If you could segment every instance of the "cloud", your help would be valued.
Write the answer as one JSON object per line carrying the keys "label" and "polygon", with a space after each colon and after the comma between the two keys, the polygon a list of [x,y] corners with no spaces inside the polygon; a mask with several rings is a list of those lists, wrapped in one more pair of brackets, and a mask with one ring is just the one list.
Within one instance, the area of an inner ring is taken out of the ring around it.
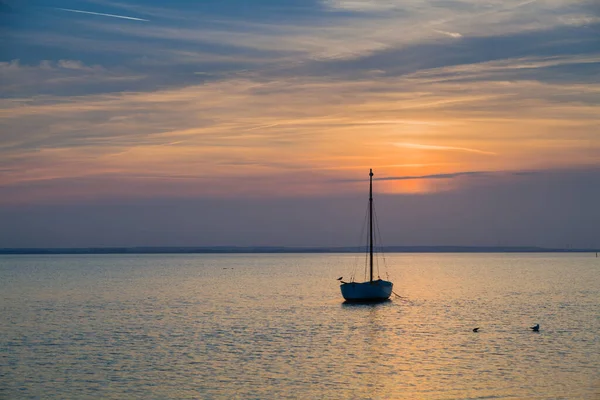
{"label": "cloud", "polygon": [[[23,60],[0,64],[4,98],[0,99],[2,184],[14,185],[105,176],[93,193],[100,194],[127,187],[106,184],[111,178],[128,177],[157,182],[175,177],[212,176],[234,182],[217,190],[236,192],[250,180],[264,193],[334,190],[325,183],[337,179],[354,179],[363,167],[376,166],[382,176],[418,177],[454,174],[456,170],[487,171],[596,165],[600,148],[596,139],[600,87],[597,83],[598,37],[591,34],[597,28],[572,22],[594,23],[583,6],[563,2],[509,3],[455,1],[446,3],[335,1],[290,13],[290,3],[275,8],[270,2],[257,2],[258,10],[232,10],[230,5],[211,2],[216,9],[165,7],[165,18],[154,18],[161,10],[132,2],[118,13],[147,16],[154,24],[124,24],[107,17],[83,22],[58,11],[34,29],[16,29],[6,54],[20,54]],[[464,36],[458,41],[447,35],[457,32]]]}
{"label": "cloud", "polygon": [[438,174],[418,176],[398,176],[384,177],[374,178],[374,180],[386,181],[395,180],[412,180],[435,179],[451,179],[459,177],[470,176],[484,176],[489,175],[495,172],[479,171],[467,171],[465,172],[460,172],[444,174]]}
{"label": "cloud", "polygon": [[[539,171],[509,171],[511,172],[503,171],[463,171],[459,172],[445,173],[440,174],[422,175],[391,176],[375,177],[372,179],[375,181],[397,181],[420,180],[438,180],[451,179],[463,177],[484,177],[499,178],[497,177],[512,175],[517,176],[534,175],[539,173]],[[364,182],[364,178],[362,179],[335,180],[331,182],[343,183],[344,182]]]}
{"label": "cloud", "polygon": [[434,30],[434,31],[443,35],[445,35],[454,38],[461,38],[463,35],[459,33],[455,32],[450,32],[438,30]]}
{"label": "cloud", "polygon": [[133,72],[118,68],[105,68],[99,65],[87,65],[78,60],[61,59],[57,61],[43,60],[36,65],[23,64],[18,60],[13,60],[9,62],[0,62],[0,78],[3,83],[3,94],[8,97],[39,96],[48,94],[59,95],[88,94],[99,91],[116,91],[133,82],[140,81],[144,76]]}
{"label": "cloud", "polygon": [[[101,67],[97,66],[85,66],[81,61],[75,60],[59,60],[57,64],[58,67],[67,69],[76,70],[84,70],[88,71],[101,69]],[[50,66],[50,62],[48,62],[44,64],[47,66]]]}
{"label": "cloud", "polygon": [[[364,74],[375,69],[380,70],[382,75],[395,75],[451,65],[469,64],[523,55],[527,51],[556,51],[556,47],[574,49],[582,45],[564,42],[578,40],[560,32],[553,36],[553,30],[566,27],[583,35],[580,25],[573,25],[574,20],[590,21],[589,12],[583,5],[573,5],[560,1],[550,3],[492,2],[477,3],[468,1],[437,3],[385,1],[347,1],[317,2],[300,7],[295,3],[275,8],[268,2],[259,1],[250,9],[237,10],[231,7],[231,3],[187,6],[177,9],[173,7],[151,7],[143,3],[122,4],[102,1],[102,5],[141,15],[165,15],[152,25],[112,23],[109,18],[90,20],[83,24],[54,14],[48,24],[55,28],[43,32],[19,31],[12,35],[14,46],[32,46],[53,47],[53,57],[71,59],[75,53],[86,64],[101,62],[130,67],[135,75],[152,75],[144,84],[123,84],[123,91],[153,89],[167,85],[197,84],[200,77],[193,72],[217,75],[253,71],[264,76],[273,76],[293,72],[299,74],[325,74],[344,78],[351,74]],[[343,11],[362,7],[386,10],[381,13]],[[456,36],[459,31],[464,37],[460,40],[450,40],[448,34]],[[73,29],[81,34],[72,35]],[[64,52],[70,56],[57,56]]]}
{"label": "cloud", "polygon": [[[418,73],[425,73],[429,70],[441,73],[439,79],[502,80],[518,80],[524,77],[533,80],[549,81],[554,80],[586,81],[594,77],[599,55],[600,37],[597,33],[600,25],[578,28],[568,26],[550,27],[514,33],[479,35],[465,37],[458,41],[438,40],[420,41],[416,40],[412,43],[389,46],[349,60],[333,60],[326,62],[308,64],[303,67],[307,74],[352,77],[366,76],[369,72],[372,79],[382,76],[397,76]],[[577,66],[578,74],[570,73]],[[378,71],[376,77],[371,73],[374,69]]]}
{"label": "cloud", "polygon": [[[225,196],[208,193],[213,184],[224,185],[224,179],[212,181],[198,180],[187,186],[183,180],[156,182],[112,179],[98,180],[81,179],[77,181],[60,182],[60,189],[70,195],[67,200],[53,201],[38,196],[44,192],[43,182],[20,189],[29,195],[23,202],[7,205],[7,199],[15,198],[14,187],[0,186],[0,221],[0,240],[4,247],[148,246],[273,245],[304,246],[361,246],[359,235],[366,204],[364,179],[358,189],[351,192],[335,192],[287,196]],[[376,207],[382,237],[385,245],[468,245],[493,246],[600,247],[597,234],[600,218],[597,208],[600,202],[599,169],[566,171],[555,170],[532,176],[509,177],[494,175],[469,180],[472,184],[459,190],[408,195],[376,193]],[[99,184],[119,186],[123,194],[118,198],[84,197],[88,187]],[[139,195],[147,185],[152,186],[155,194],[151,199]],[[286,177],[273,177],[279,185]],[[247,187],[258,184],[263,189],[256,180],[251,179]],[[378,182],[376,189],[385,183]]]}
{"label": "cloud", "polygon": [[[542,5],[531,2],[507,2],[503,4],[488,2],[455,1],[442,4],[438,2],[434,3],[386,1],[330,1],[322,3],[326,10],[354,10],[358,15],[350,15],[346,12],[322,12],[317,5],[311,5],[312,13],[300,12],[292,5],[275,9],[258,1],[254,7],[261,12],[245,9],[245,13],[239,14],[230,8],[229,13],[215,18],[215,10],[223,11],[228,6],[190,9],[187,16],[193,16],[190,21],[174,20],[170,23],[157,24],[150,27],[139,25],[121,25],[98,23],[87,25],[105,34],[119,34],[130,39],[141,38],[172,42],[178,47],[187,42],[188,49],[208,49],[224,45],[233,47],[237,53],[261,52],[275,52],[285,56],[289,62],[334,59],[353,59],[384,50],[401,48],[416,44],[443,42],[439,34],[455,38],[460,36],[477,37],[491,37],[551,29],[562,26],[573,26],[573,20],[590,21],[581,6],[575,7],[564,1],[559,1]],[[173,8],[165,8],[164,14],[173,14]],[[383,12],[372,13],[375,9]],[[154,14],[161,11],[154,9]],[[181,16],[186,16],[182,9]]]}
{"label": "cloud", "polygon": [[395,146],[404,148],[422,150],[445,151],[459,151],[475,153],[489,155],[497,155],[493,152],[461,147],[446,146],[436,145],[429,145],[410,143],[393,143]]}
{"label": "cloud", "polygon": [[[388,176],[417,176],[454,173],[457,167],[478,170],[504,170],[508,164],[513,168],[551,167],[597,163],[599,147],[595,139],[599,106],[575,100],[587,92],[591,99],[600,89],[598,85],[546,84],[534,81],[508,82],[479,81],[457,84],[431,77],[445,71],[441,69],[406,76],[351,80],[275,75],[270,80],[255,72],[194,85],[144,92],[130,92],[81,96],[40,96],[0,100],[3,137],[0,152],[4,167],[11,170],[3,176],[3,183],[107,174],[117,176],[137,176],[144,171],[155,177],[165,174],[174,176],[200,170],[203,174],[242,180],[249,176],[272,181],[270,177],[290,171],[315,171],[321,183],[329,179],[351,179],[361,166],[376,165]],[[108,71],[72,61],[65,63],[44,63],[32,68],[13,62],[2,67],[11,73],[21,73],[31,68],[32,76],[62,72],[94,74],[108,78]],[[280,181],[272,190],[290,191],[299,180]],[[480,157],[480,155],[494,153],[496,157]],[[239,168],[240,161],[248,165],[243,170]],[[341,154],[352,158],[336,159]],[[573,103],[564,101],[573,95]],[[410,168],[427,168],[418,172]]]}
{"label": "cloud", "polygon": [[101,16],[116,18],[121,19],[131,20],[138,21],[149,22],[149,20],[145,19],[127,16],[111,14],[102,13],[71,9],[61,8],[55,8],[55,9],[69,12],[87,14]]}

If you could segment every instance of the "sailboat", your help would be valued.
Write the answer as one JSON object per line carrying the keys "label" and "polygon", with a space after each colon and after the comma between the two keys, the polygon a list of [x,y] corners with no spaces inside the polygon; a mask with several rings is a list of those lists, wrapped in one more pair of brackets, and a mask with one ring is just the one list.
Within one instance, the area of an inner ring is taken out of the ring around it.
{"label": "sailboat", "polygon": [[348,302],[379,302],[388,300],[392,293],[394,283],[380,279],[373,280],[373,196],[372,191],[373,172],[371,168],[369,175],[370,176],[369,195],[369,281],[363,282],[342,282],[340,287],[343,298]]}

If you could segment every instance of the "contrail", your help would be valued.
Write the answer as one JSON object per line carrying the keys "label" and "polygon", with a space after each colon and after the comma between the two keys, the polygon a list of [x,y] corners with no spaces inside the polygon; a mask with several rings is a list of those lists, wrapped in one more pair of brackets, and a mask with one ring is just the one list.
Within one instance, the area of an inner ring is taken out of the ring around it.
{"label": "contrail", "polygon": [[79,13],[95,15],[110,17],[123,19],[148,22],[150,20],[138,18],[125,16],[110,14],[94,12],[79,10],[72,9],[58,8],[54,8],[56,9],[64,11]]}

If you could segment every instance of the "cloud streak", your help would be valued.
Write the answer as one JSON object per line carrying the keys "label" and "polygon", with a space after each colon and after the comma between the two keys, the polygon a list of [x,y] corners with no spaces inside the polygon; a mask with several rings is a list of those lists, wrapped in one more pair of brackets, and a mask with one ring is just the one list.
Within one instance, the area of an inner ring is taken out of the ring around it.
{"label": "cloud streak", "polygon": [[60,8],[56,8],[54,9],[69,12],[85,14],[93,15],[123,19],[136,21],[149,22],[149,20],[140,18],[126,16],[120,15],[103,13],[95,12],[80,10],[72,9]]}
{"label": "cloud streak", "polygon": [[429,145],[410,143],[394,143],[395,146],[404,148],[422,150],[445,151],[458,151],[474,153],[489,155],[497,155],[493,152],[469,148],[461,147],[446,146],[436,145]]}
{"label": "cloud streak", "polygon": [[496,172],[480,171],[464,171],[466,172],[461,172],[442,174],[437,174],[417,176],[396,176],[386,177],[374,178],[374,180],[384,181],[405,180],[413,180],[436,179],[451,179],[459,177],[468,176],[472,177],[475,176],[483,176],[493,174]]}
{"label": "cloud streak", "polygon": [[454,38],[461,38],[463,35],[459,33],[455,32],[451,32],[439,30],[435,30],[435,32],[440,33],[440,34]]}

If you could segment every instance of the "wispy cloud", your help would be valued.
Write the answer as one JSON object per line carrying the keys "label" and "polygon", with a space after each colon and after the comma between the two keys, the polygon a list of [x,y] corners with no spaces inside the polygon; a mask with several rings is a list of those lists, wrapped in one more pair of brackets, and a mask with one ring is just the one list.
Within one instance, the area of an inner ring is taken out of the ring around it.
{"label": "wispy cloud", "polygon": [[461,147],[446,146],[436,145],[429,145],[410,143],[394,143],[395,146],[400,147],[411,149],[425,150],[442,151],[459,151],[490,155],[497,155],[493,152],[469,148]]}
{"label": "wispy cloud", "polygon": [[[410,179],[450,179],[457,169],[484,171],[597,164],[600,145],[597,141],[599,87],[593,67],[600,61],[593,29],[571,23],[574,19],[593,23],[584,7],[561,0],[546,2],[456,0],[452,2],[331,0],[300,7],[308,11],[299,17],[287,3],[274,7],[270,1],[256,1],[256,8],[242,13],[232,9],[232,2],[198,2],[148,10],[145,2],[130,0],[126,5],[102,0],[91,2],[115,15],[66,8],[52,14],[46,32],[23,29],[11,36],[32,49],[27,61],[0,63],[0,79],[7,94],[0,102],[1,127],[0,158],[3,184],[89,176],[177,176],[192,174],[231,180],[230,191],[250,178],[266,182],[260,190],[285,193],[308,181],[313,188],[330,178],[350,179],[367,167],[377,167],[378,175]],[[39,46],[52,48],[47,62],[35,58]],[[113,18],[149,21],[134,15],[152,19],[153,24],[121,23]],[[83,23],[70,12],[103,16]],[[277,186],[267,188],[275,175],[281,178]],[[455,181],[428,182],[435,186]]]}
{"label": "wispy cloud", "polygon": [[139,82],[145,77],[122,68],[107,68],[97,65],[87,65],[78,60],[61,59],[57,61],[42,60],[38,65],[21,64],[18,59],[10,62],[0,62],[0,79],[3,83],[3,94],[8,97],[34,95],[39,96],[48,94],[59,95],[65,92],[70,94],[81,92],[88,94],[100,91],[115,91],[128,83]]}
{"label": "wispy cloud", "polygon": [[55,8],[55,9],[68,12],[87,14],[101,16],[116,18],[130,20],[138,21],[149,22],[149,20],[145,19],[127,16],[111,14],[95,12],[80,10],[73,9],[59,8]]}
{"label": "wispy cloud", "polygon": [[435,30],[435,32],[454,38],[461,38],[463,35],[457,32],[451,32],[439,30]]}
{"label": "wispy cloud", "polygon": [[[577,169],[567,169],[563,170],[528,170],[484,171],[463,171],[447,173],[420,175],[408,175],[394,176],[374,177],[373,180],[378,181],[394,181],[417,180],[447,180],[464,177],[490,177],[496,179],[506,177],[541,176],[551,174],[567,174],[576,171],[582,171]],[[342,180],[338,182],[360,182],[365,180],[363,179],[354,179],[350,180]],[[589,170],[598,172],[598,168],[592,168]],[[583,171],[587,171],[585,168]]]}
{"label": "wispy cloud", "polygon": [[[124,27],[105,26],[96,28],[111,31],[117,30],[124,35],[175,41],[180,45],[185,41],[189,45],[224,44],[248,51],[272,51],[295,55],[292,60],[337,59],[353,59],[383,50],[439,41],[441,35],[455,38],[466,37],[490,37],[520,32],[529,32],[569,24],[565,18],[570,17],[581,19],[581,12],[564,1],[556,1],[542,7],[530,2],[514,1],[499,2],[493,1],[476,2],[460,1],[446,3],[409,1],[380,1],[326,0],[315,4],[313,18],[303,18],[296,20],[282,5],[281,9],[283,22],[265,21],[251,14],[246,18],[220,16],[217,20],[208,18],[214,7],[200,6],[190,11],[191,22],[154,26],[150,29],[141,25],[132,25]],[[327,10],[343,10],[343,13],[319,13],[319,3]],[[257,1],[256,10],[270,10]],[[173,8],[165,8],[165,14],[173,13]],[[353,11],[352,15],[348,15],[347,10]]]}
{"label": "wispy cloud", "polygon": [[[233,184],[226,189],[233,193],[237,190],[234,182],[244,182],[249,178],[271,182],[273,176],[287,177],[271,188],[261,187],[264,193],[286,193],[305,181],[314,190],[327,179],[347,179],[358,174],[362,167],[377,166],[379,176],[449,178],[457,168],[475,168],[479,171],[538,166],[589,164],[598,159],[598,146],[591,146],[597,124],[597,108],[578,104],[553,105],[547,101],[552,94],[582,93],[579,87],[522,82],[518,85],[475,83],[456,86],[425,81],[411,82],[401,78],[386,78],[379,81],[330,81],[326,79],[306,78],[264,80],[245,76],[191,86],[153,91],[80,96],[38,96],[28,99],[0,99],[0,110],[4,134],[0,149],[0,166],[7,169],[2,178],[2,184],[86,176],[138,176],[142,173],[178,175],[190,173],[229,179]],[[489,100],[469,99],[471,92],[499,92],[511,93],[511,97]],[[67,63],[41,65],[38,69],[72,70],[64,66],[86,69],[84,65],[72,61]],[[23,66],[13,63],[3,66],[13,72]],[[290,175],[290,171],[313,171],[305,176]],[[495,157],[469,157],[469,154],[495,154]],[[437,101],[444,98],[463,99],[452,103]],[[418,143],[424,139],[437,145]],[[486,132],[484,137],[473,133]]]}
{"label": "wispy cloud", "polygon": [[386,181],[397,180],[410,180],[433,179],[451,179],[459,177],[468,176],[480,176],[489,175],[494,172],[478,171],[464,171],[466,172],[461,172],[442,174],[437,174],[417,176],[394,176],[386,177],[374,178],[374,180]]}

